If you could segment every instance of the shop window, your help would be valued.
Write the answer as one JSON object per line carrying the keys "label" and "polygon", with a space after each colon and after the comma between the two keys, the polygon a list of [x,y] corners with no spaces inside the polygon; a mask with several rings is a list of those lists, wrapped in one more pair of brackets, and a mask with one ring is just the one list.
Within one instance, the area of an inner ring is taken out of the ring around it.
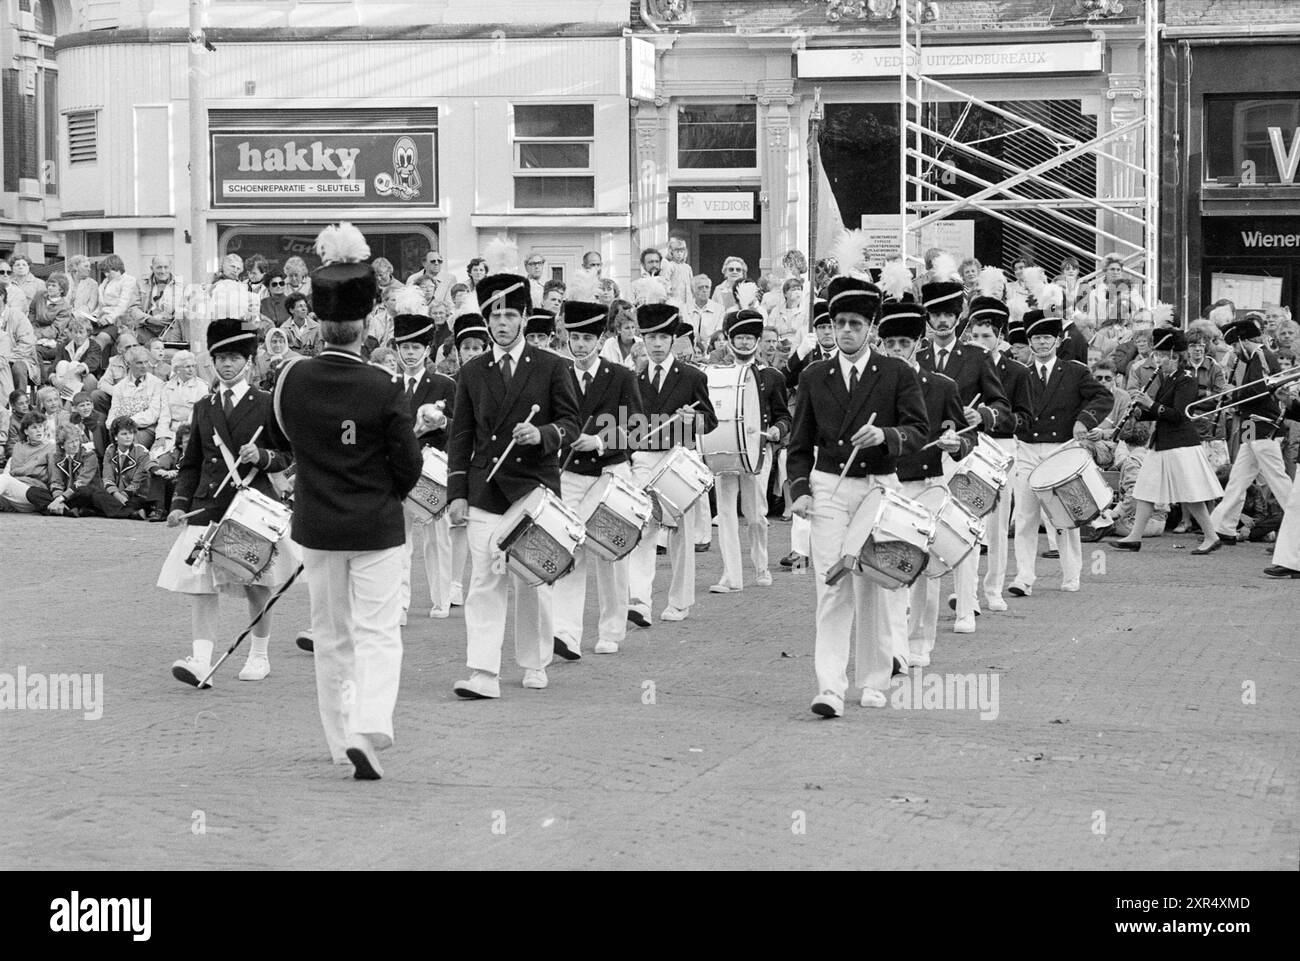
{"label": "shop window", "polygon": [[69,162],[74,164],[78,163],[95,162],[97,158],[97,111],[78,111],[67,114],[67,122],[69,153]]}
{"label": "shop window", "polygon": [[677,141],[676,155],[678,169],[757,170],[757,114],[755,104],[693,104],[678,106],[676,123]]}
{"label": "shop window", "polygon": [[1262,97],[1207,98],[1204,111],[1205,177],[1206,182],[1239,183],[1252,181],[1262,184],[1293,183],[1295,178],[1294,148],[1300,132],[1300,96],[1292,94]]}
{"label": "shop window", "polygon": [[593,157],[594,147],[594,107],[589,104],[516,104],[514,108],[514,207],[521,209],[591,208],[595,206]]}

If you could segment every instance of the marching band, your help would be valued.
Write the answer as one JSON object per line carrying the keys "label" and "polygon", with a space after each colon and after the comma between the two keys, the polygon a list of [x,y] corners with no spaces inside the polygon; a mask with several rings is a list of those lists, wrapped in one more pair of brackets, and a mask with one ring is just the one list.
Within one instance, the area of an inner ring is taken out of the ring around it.
{"label": "marching band", "polygon": [[[626,643],[628,624],[651,628],[655,600],[656,536],[666,530],[670,577],[659,620],[682,621],[689,617],[696,598],[695,529],[711,489],[715,495],[722,560],[721,581],[708,589],[723,595],[744,590],[738,507],[746,519],[755,584],[772,584],[767,549],[767,491],[773,466],[784,463],[793,522],[789,566],[811,559],[815,585],[814,696],[810,709],[823,718],[842,717],[851,646],[862,707],[886,707],[891,679],[934,658],[941,582],[951,574],[955,634],[975,631],[976,616],[1005,610],[1008,525],[1014,517],[1015,569],[1006,593],[1033,596],[1041,521],[1059,544],[1063,592],[1081,589],[1081,533],[1112,502],[1113,491],[1085,446],[1112,428],[1110,392],[1073,355],[1062,316],[1040,297],[1040,310],[1002,300],[1000,285],[983,283],[972,298],[961,283],[945,277],[915,285],[897,263],[886,268],[880,286],[863,275],[834,276],[783,373],[758,359],[764,323],[761,311],[740,308],[722,320],[733,363],[697,368],[673,352],[694,331],[673,304],[645,303],[634,310],[646,358],[640,372],[604,352],[607,308],[585,300],[567,300],[558,315],[534,304],[529,279],[505,269],[480,279],[474,290],[481,312],[454,319],[455,381],[427,367],[434,325],[416,303],[399,302],[392,338],[400,362],[396,376],[362,360],[353,328],[374,302],[375,279],[353,245],[313,275],[316,309],[327,346],[319,357],[286,364],[272,398],[242,380],[256,343],[236,320],[218,320],[207,331],[220,390],[197,404],[170,525],[186,524],[159,577],[159,587],[190,594],[194,605],[194,650],[172,672],[194,686],[209,686],[217,590],[245,593],[261,628],[240,678],[267,674],[270,592],[291,582],[301,555],[311,606],[321,716],[330,753],[359,779],[382,776],[375,752],[391,745],[403,625],[408,621],[414,558],[423,556],[434,619],[463,600],[469,676],[453,685],[458,696],[500,698],[507,608],[513,593],[515,655],[524,688],[544,690],[553,658],[578,661],[584,654],[584,611],[589,567],[596,568],[595,654],[614,654]],[[1210,554],[1235,531],[1246,487],[1260,473],[1288,509],[1274,565],[1300,576],[1300,510],[1274,437],[1282,416],[1300,417],[1300,401],[1283,410],[1273,391],[1294,379],[1278,373],[1252,319],[1227,331],[1241,359],[1232,390],[1198,400],[1181,329],[1158,328],[1151,347],[1158,373],[1134,401],[1134,417],[1155,424],[1136,487],[1137,523],[1113,544],[1136,551],[1153,504],[1183,503],[1206,539],[1193,554]],[[1242,443],[1225,493],[1200,446],[1199,406],[1232,407],[1242,423]],[[294,465],[292,525],[268,478]],[[558,318],[568,343],[552,348]],[[988,554],[980,604],[979,557]]]}

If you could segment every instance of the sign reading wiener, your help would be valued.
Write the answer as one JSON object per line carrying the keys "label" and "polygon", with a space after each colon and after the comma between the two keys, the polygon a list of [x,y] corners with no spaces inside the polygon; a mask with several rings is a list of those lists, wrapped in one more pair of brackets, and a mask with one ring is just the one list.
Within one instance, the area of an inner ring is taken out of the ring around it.
{"label": "sign reading wiener", "polygon": [[403,130],[354,132],[293,130],[277,132],[225,132],[211,133],[212,207],[261,206],[390,206],[437,205],[436,132]]}

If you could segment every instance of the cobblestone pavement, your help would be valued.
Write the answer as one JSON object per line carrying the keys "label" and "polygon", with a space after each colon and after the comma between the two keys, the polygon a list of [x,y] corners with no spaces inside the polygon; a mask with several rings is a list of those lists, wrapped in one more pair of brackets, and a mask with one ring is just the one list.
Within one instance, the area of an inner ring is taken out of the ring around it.
{"label": "cobblestone pavement", "polygon": [[[1270,582],[1259,574],[1268,561],[1260,545],[1242,545],[1202,559],[1189,556],[1194,539],[1168,536],[1148,542],[1141,556],[1098,551],[1085,566],[1083,592],[1060,594],[1056,561],[1041,562],[1038,591],[1003,614],[984,614],[975,635],[955,636],[945,608],[934,663],[926,675],[997,675],[997,717],[981,721],[979,709],[863,710],[851,702],[843,719],[825,722],[812,715],[812,574],[776,573],[775,585],[725,597],[706,594],[721,570],[717,548],[698,556],[700,598],[688,621],[631,633],[622,653],[554,665],[548,691],[523,691],[518,667],[507,666],[499,702],[460,702],[450,688],[464,672],[464,620],[410,619],[396,720],[397,744],[383,756],[386,779],[362,784],[328,761],[316,711],[311,657],[290,643],[307,616],[306,589],[296,586],[276,609],[270,678],[256,684],[236,681],[240,652],[205,693],[174,682],[168,665],[189,650],[188,606],[152,586],[173,534],[157,524],[1,516],[0,673],[103,673],[102,719],[69,710],[0,710],[5,788],[0,797],[0,868],[712,868],[1297,868],[1298,622],[1300,582]],[[772,563],[785,553],[790,528],[772,525]],[[247,620],[229,604],[224,647]]]}

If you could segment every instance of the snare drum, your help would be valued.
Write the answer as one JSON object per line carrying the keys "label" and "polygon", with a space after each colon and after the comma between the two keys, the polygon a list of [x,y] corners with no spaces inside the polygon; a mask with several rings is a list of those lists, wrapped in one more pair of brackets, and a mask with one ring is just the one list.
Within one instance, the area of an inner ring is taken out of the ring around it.
{"label": "snare drum", "polygon": [[825,582],[832,585],[845,574],[857,569],[869,579],[888,589],[910,586],[925,569],[929,560],[929,546],[933,536],[934,525],[930,512],[920,504],[884,487],[875,487],[869,491],[853,517],[845,536],[842,558],[826,573]]}
{"label": "snare drum", "polygon": [[206,555],[214,570],[223,572],[228,579],[241,584],[256,584],[275,559],[278,544],[290,530],[291,509],[250,487],[238,491],[225,514],[206,537]]}
{"label": "snare drum", "polygon": [[1093,520],[1112,502],[1114,492],[1088,452],[1081,447],[1066,447],[1050,455],[1031,470],[1028,480],[1031,488],[1039,498],[1050,521],[1058,529],[1073,529]]}
{"label": "snare drum", "polygon": [[930,562],[927,566],[926,575],[931,578],[939,578],[953,569],[970,555],[982,538],[985,524],[982,520],[970,514],[957,499],[940,485],[927,488],[916,497],[915,501],[925,507],[932,515],[934,532],[929,548]]}
{"label": "snare drum", "polygon": [[499,522],[493,537],[494,546],[504,553],[508,569],[530,586],[550,585],[573,569],[577,550],[586,538],[582,522],[561,500],[547,488],[539,487],[512,505]]}
{"label": "snare drum", "polygon": [[1015,459],[1014,454],[1003,449],[984,434],[980,434],[977,445],[968,456],[959,462],[948,483],[950,494],[963,508],[976,517],[983,517],[992,512],[1007,484]]}
{"label": "snare drum", "polygon": [[718,428],[699,437],[697,445],[705,463],[714,474],[742,473],[755,474],[761,472],[765,450],[763,442],[761,400],[757,381],[752,364],[738,366],[711,366],[703,368],[708,380],[709,396],[718,420]]}
{"label": "snare drum", "polygon": [[676,522],[692,507],[697,499],[713,487],[713,474],[697,453],[684,447],[678,446],[664,456],[651,472],[644,489],[658,501],[663,517],[673,517],[674,524],[664,526],[676,526]]}
{"label": "snare drum", "polygon": [[433,447],[426,447],[423,451],[423,463],[420,477],[404,502],[404,508],[413,522],[427,524],[441,517],[448,505],[447,489],[448,471],[448,461],[445,453]]}
{"label": "snare drum", "polygon": [[578,516],[585,528],[587,549],[607,561],[617,561],[628,555],[636,546],[653,512],[651,495],[618,475],[604,472],[579,503]]}

